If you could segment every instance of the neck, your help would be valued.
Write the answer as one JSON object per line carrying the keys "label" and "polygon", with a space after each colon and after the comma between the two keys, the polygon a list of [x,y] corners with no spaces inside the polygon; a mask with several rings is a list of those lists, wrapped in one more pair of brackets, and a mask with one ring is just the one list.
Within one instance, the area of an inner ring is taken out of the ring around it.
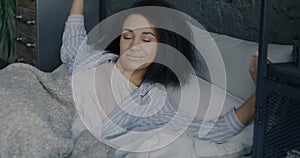
{"label": "neck", "polygon": [[128,71],[127,71],[123,68],[117,64],[116,65],[117,69],[121,72],[124,77],[125,75],[125,79],[126,78],[132,83],[136,86],[138,87],[142,84],[143,80],[143,75],[144,77],[145,70]]}

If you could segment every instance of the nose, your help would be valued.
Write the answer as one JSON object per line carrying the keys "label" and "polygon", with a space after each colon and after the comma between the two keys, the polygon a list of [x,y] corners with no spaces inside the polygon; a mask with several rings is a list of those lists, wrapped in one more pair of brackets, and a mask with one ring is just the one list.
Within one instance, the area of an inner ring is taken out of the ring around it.
{"label": "nose", "polygon": [[130,49],[138,49],[139,45],[141,44],[141,40],[138,38],[133,38],[132,43],[131,41]]}

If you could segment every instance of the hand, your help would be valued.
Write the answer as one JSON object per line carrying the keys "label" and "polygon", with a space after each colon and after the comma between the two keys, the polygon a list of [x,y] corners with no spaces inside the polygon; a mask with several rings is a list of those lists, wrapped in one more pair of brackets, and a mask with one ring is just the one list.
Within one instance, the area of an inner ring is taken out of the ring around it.
{"label": "hand", "polygon": [[251,64],[249,70],[250,73],[253,81],[256,85],[257,74],[257,70],[258,60],[258,54],[257,56],[258,53],[255,54],[257,55],[253,55],[251,60]]}
{"label": "hand", "polygon": [[[251,63],[249,70],[249,71],[254,82],[256,85],[257,75],[258,60],[258,52],[256,52],[256,54],[252,56]],[[268,59],[267,62],[267,64],[270,64],[271,63]]]}

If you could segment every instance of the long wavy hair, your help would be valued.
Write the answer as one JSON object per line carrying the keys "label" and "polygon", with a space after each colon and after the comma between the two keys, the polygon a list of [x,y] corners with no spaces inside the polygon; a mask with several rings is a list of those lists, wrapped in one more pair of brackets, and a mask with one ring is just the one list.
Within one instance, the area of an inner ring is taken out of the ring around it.
{"label": "long wavy hair", "polygon": [[[182,59],[175,57],[174,53],[169,53],[163,52],[165,49],[158,48],[157,56],[153,63],[150,64],[143,77],[143,82],[154,83],[159,83],[167,87],[180,87],[180,85],[186,83],[189,76],[192,72],[192,68],[196,67],[196,62],[195,47],[188,41],[192,39],[192,32],[186,21],[183,17],[177,16],[175,17],[169,13],[163,13],[152,11],[138,11],[136,10],[132,12],[127,12],[128,16],[132,14],[139,14],[145,17],[150,23],[154,25],[155,30],[158,36],[158,42],[172,47],[178,51],[186,58],[190,65],[182,62]],[[176,10],[176,8],[169,3],[165,1],[161,0],[140,0],[128,9],[143,7],[153,6],[158,7],[163,7]],[[120,51],[119,43],[121,35],[114,40],[110,44],[110,45],[105,49],[112,53],[119,55]],[[189,40],[183,37],[177,33],[172,31],[173,30],[179,30],[189,36]],[[157,24],[165,26],[172,29],[167,30],[162,28],[155,27],[159,25]],[[168,66],[164,65],[162,60],[168,60]]]}

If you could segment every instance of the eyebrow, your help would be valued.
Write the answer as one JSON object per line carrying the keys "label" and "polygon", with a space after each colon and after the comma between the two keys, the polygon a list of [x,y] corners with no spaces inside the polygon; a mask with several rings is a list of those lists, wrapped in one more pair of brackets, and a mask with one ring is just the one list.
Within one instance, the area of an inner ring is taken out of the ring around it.
{"label": "eyebrow", "polygon": [[[148,35],[149,34],[155,37],[157,36],[153,33],[151,32],[142,32],[142,34]],[[127,28],[123,29],[123,32],[126,31],[133,33],[134,31],[130,29],[125,29]]]}

